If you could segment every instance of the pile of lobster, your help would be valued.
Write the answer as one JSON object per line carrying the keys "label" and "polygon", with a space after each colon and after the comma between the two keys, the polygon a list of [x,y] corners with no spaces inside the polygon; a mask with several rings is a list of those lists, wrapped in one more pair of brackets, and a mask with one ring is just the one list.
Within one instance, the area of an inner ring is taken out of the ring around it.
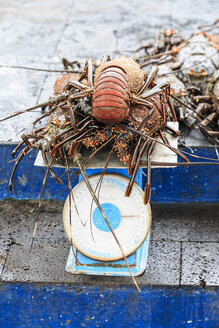
{"label": "pile of lobster", "polygon": [[[171,81],[171,93],[178,120],[184,124],[189,129],[193,128],[199,129],[212,144],[219,144],[219,70],[219,38],[212,34],[203,31],[193,34],[186,41],[179,32],[172,29],[166,29],[159,33],[154,43],[146,45],[136,49],[137,60],[141,68],[149,68],[155,64],[159,67],[160,75],[156,82],[167,80]],[[142,49],[146,50],[144,55],[139,55]]]}
{"label": "pile of lobster", "polygon": [[[131,178],[126,190],[126,196],[130,195],[143,154],[147,155],[147,182],[144,192],[144,203],[149,203],[151,191],[151,155],[157,142],[156,138],[160,137],[162,143],[180,156],[186,162],[190,161],[178,150],[171,147],[165,133],[165,129],[177,137],[178,132],[167,126],[167,120],[177,121],[176,114],[170,99],[170,86],[169,82],[154,83],[159,69],[154,66],[146,74],[133,59],[122,57],[112,60],[107,55],[102,61],[99,67],[93,65],[92,60],[88,60],[82,74],[66,74],[55,82],[55,96],[48,102],[48,109],[34,124],[47,115],[49,118],[46,125],[34,130],[29,134],[22,135],[22,141],[13,152],[13,157],[20,147],[24,145],[16,160],[9,184],[12,192],[13,177],[17,166],[26,153],[35,148],[41,151],[45,164],[52,175],[59,183],[60,179],[52,172],[52,164],[56,161],[68,167],[79,161],[85,169],[93,157],[106,146],[109,150],[108,162],[113,151],[127,168]],[[81,157],[84,148],[89,150],[89,156],[85,159]]]}
{"label": "pile of lobster", "polygon": [[[40,150],[48,170],[57,182],[61,182],[52,170],[52,166],[56,161],[68,167],[73,165],[87,167],[94,156],[104,148],[108,150],[107,164],[110,160],[111,155],[115,153],[121,162],[128,168],[128,172],[131,177],[126,192],[126,196],[130,195],[135,178],[143,156],[146,154],[147,176],[147,182],[144,192],[144,203],[148,203],[150,199],[151,187],[151,155],[158,141],[176,153],[187,163],[189,162],[183,152],[173,148],[169,144],[165,130],[178,137],[179,133],[167,125],[168,120],[183,122],[189,128],[193,127],[200,130],[213,144],[219,144],[219,76],[218,72],[219,62],[219,39],[212,34],[202,32],[194,34],[186,40],[177,31],[165,29],[159,34],[154,42],[136,49],[136,59],[122,56],[112,60],[108,56],[104,56],[99,66],[89,58],[82,73],[66,73],[57,80],[54,87],[54,96],[46,103],[34,106],[25,111],[29,111],[38,107],[48,108],[38,119],[33,122],[33,127],[45,117],[49,117],[47,123],[39,128],[35,128],[31,133],[22,135],[22,142],[13,150],[13,156],[24,146],[17,156],[9,184],[11,191],[13,191],[13,179],[16,168],[23,157],[34,148]],[[63,59],[63,63],[66,69],[76,63],[80,70],[80,64]],[[83,158],[84,149],[88,149],[87,158]],[[8,117],[9,118],[19,114],[19,112]],[[144,55],[139,54],[144,49]]]}

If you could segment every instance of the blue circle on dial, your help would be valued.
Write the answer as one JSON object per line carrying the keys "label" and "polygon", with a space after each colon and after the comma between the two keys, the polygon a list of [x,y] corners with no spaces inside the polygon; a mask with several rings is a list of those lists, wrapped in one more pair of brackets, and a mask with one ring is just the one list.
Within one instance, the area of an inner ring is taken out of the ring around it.
{"label": "blue circle on dial", "polygon": [[[101,206],[106,216],[107,217],[112,228],[114,230],[120,225],[121,219],[121,213],[118,207],[111,203],[102,203]],[[96,208],[93,213],[93,220],[94,224],[99,230],[107,232],[110,232],[110,230],[102,215],[97,207]]]}

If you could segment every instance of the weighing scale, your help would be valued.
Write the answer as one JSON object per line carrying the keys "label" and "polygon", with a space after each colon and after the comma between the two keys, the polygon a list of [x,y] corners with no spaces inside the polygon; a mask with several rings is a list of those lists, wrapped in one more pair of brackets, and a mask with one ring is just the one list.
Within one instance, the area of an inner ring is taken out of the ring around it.
{"label": "weighing scale", "polygon": [[[130,275],[120,250],[112,234],[99,210],[93,200],[83,179],[73,190],[74,200],[71,198],[71,228],[70,223],[69,196],[64,204],[63,217],[63,222],[65,230],[69,240],[73,239],[73,247],[71,248],[66,267],[67,271],[73,273],[80,273],[100,275]],[[143,192],[135,181],[130,197],[125,197],[125,192],[129,179],[121,174],[107,172],[105,175],[101,185],[100,191],[97,191],[100,203],[109,221],[112,228],[121,244],[126,257],[134,275],[140,275],[144,270],[146,265],[149,242],[149,235],[151,223],[151,212],[149,204],[145,206],[143,203]],[[94,191],[100,178],[100,174],[89,175],[89,180]],[[76,206],[73,206],[75,200]]]}
{"label": "weighing scale", "polygon": [[[143,202],[142,179],[142,168],[140,168],[137,174],[131,195],[125,198],[125,191],[129,181],[128,170],[117,158],[112,159],[101,183],[99,181],[106,157],[106,153],[100,153],[86,172],[92,187],[98,197],[103,210],[107,217],[113,230],[121,244],[133,275],[137,276],[141,274],[145,271],[147,262],[149,243],[151,222],[151,211],[149,203],[145,206]],[[73,190],[71,201],[67,196],[63,211],[63,222],[66,235],[72,244],[70,250],[66,266],[66,271],[75,274],[108,275],[115,276],[125,276],[130,274],[119,248],[115,240],[104,219],[92,198],[81,175],[79,175],[79,182]],[[152,161],[163,162],[177,162],[177,156],[169,149],[161,145],[157,144],[154,152],[152,156]],[[177,148],[177,138],[167,133],[171,147]],[[36,160],[35,165],[41,166],[45,166],[40,153],[39,153]],[[178,126],[178,122],[170,122],[169,126],[177,130]],[[63,167],[58,164],[53,166]],[[71,202],[71,208],[68,207]]]}

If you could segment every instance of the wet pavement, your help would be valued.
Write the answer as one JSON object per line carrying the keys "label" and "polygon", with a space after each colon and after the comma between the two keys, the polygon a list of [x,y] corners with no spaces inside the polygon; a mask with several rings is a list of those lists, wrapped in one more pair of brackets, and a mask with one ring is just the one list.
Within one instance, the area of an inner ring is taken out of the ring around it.
{"label": "wet pavement", "polygon": [[[219,204],[152,204],[153,221],[148,263],[145,273],[136,279],[139,285],[149,285],[180,286],[184,285],[201,286],[217,286],[219,282],[218,268],[219,256],[219,249],[217,239],[219,232],[218,220]],[[107,277],[79,275],[72,275],[64,271],[70,246],[63,229],[62,216],[63,202],[43,201],[34,248],[29,252],[36,213],[29,213],[35,203],[28,201],[2,201],[0,205],[0,214],[1,218],[0,229],[0,280],[7,282],[34,282],[65,283],[106,286],[125,285],[133,284],[130,277]]]}

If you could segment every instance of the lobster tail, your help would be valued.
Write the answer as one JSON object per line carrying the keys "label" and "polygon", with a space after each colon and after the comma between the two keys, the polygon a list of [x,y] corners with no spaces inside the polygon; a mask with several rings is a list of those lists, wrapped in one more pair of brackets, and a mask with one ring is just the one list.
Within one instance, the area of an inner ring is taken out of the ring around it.
{"label": "lobster tail", "polygon": [[96,79],[93,97],[93,104],[92,108],[93,116],[99,121],[108,124],[114,124],[122,121],[128,116],[129,112],[129,92],[128,79],[127,75],[124,70],[119,67],[115,66],[110,66],[103,70]]}

